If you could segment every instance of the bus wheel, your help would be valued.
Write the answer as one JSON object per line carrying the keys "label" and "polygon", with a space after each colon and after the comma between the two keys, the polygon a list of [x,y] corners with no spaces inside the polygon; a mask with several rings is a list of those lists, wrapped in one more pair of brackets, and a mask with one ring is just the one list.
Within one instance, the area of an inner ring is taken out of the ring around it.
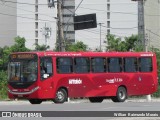
{"label": "bus wheel", "polygon": [[31,99],[28,101],[32,104],[41,104],[42,102],[42,100],[38,99]]}
{"label": "bus wheel", "polygon": [[91,103],[101,103],[103,100],[103,98],[101,97],[90,97],[89,100]]}
{"label": "bus wheel", "polygon": [[127,92],[125,88],[123,87],[119,87],[117,91],[117,92],[116,96],[111,98],[113,102],[124,102],[127,98]]}
{"label": "bus wheel", "polygon": [[66,99],[68,98],[66,90],[61,88],[61,89],[58,90],[56,94],[56,98],[53,100],[55,104],[56,103],[63,103],[68,100]]}

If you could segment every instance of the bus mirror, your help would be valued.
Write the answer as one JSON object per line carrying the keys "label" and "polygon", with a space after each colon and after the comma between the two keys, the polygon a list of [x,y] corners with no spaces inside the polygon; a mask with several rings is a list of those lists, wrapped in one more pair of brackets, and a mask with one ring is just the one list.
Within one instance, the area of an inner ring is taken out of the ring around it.
{"label": "bus mirror", "polygon": [[49,76],[49,74],[43,74],[43,78],[48,78]]}

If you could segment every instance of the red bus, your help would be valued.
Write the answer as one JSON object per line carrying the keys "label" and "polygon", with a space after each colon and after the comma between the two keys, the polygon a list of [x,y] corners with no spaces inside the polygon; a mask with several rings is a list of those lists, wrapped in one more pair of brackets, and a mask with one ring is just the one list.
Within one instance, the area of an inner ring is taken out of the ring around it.
{"label": "red bus", "polygon": [[31,104],[39,104],[43,101],[48,100],[52,100],[56,103],[64,103],[69,98],[89,98],[90,102],[102,102],[106,98],[111,98],[115,102],[124,102],[128,96],[139,95],[146,95],[151,94],[157,91],[158,86],[157,67],[156,55],[151,52],[26,52],[20,53],[14,53],[9,56],[8,73],[9,78],[8,83],[8,94],[9,98],[14,99],[16,98],[29,100]]}

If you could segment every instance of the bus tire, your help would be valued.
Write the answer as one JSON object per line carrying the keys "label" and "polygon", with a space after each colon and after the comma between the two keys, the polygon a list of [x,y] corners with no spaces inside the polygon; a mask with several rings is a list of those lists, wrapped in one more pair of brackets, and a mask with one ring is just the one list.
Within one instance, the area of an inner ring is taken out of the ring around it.
{"label": "bus tire", "polygon": [[55,103],[65,103],[63,102],[67,101],[68,96],[66,90],[62,88],[60,88],[56,93],[56,98],[52,101]]}
{"label": "bus tire", "polygon": [[28,101],[32,104],[41,104],[42,102],[42,100],[38,99],[31,99]]}
{"label": "bus tire", "polygon": [[101,103],[103,100],[103,98],[101,97],[90,97],[89,100],[91,103]]}
{"label": "bus tire", "polygon": [[124,102],[127,98],[127,93],[126,88],[122,87],[119,87],[117,91],[116,96],[111,98],[113,102]]}

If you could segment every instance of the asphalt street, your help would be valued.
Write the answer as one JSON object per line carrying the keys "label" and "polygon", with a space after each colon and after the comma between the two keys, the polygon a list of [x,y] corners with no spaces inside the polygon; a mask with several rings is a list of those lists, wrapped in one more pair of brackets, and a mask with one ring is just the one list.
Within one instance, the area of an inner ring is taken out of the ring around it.
{"label": "asphalt street", "polygon": [[[86,111],[86,115],[88,111],[120,111],[143,111],[160,111],[160,102],[156,101],[149,102],[143,101],[129,101],[129,100],[123,103],[115,103],[111,101],[107,101],[107,100],[101,103],[89,103],[89,101],[85,100],[79,100],[75,101],[67,102],[63,104],[55,104],[51,101],[41,103],[43,104],[37,105],[32,105],[27,101],[1,101],[0,104],[0,111],[10,111],[14,112],[19,111],[36,111],[34,112],[41,111],[62,111],[57,114],[63,114],[63,111]],[[119,116],[121,117],[99,117],[101,118],[95,117],[66,117],[40,118],[29,118],[31,120],[31,119],[44,120],[48,119],[57,120],[55,119],[62,120],[84,120],[104,120],[108,119],[115,120],[126,120],[130,119],[133,120],[137,120],[137,117],[125,117]],[[159,120],[160,118],[158,117],[139,117],[138,120],[144,120],[142,119],[149,120]],[[16,118],[12,118],[12,120],[16,120],[21,119],[23,118],[19,118],[14,117]],[[9,118],[2,118],[5,119],[11,119]],[[26,118],[24,118],[22,119],[28,119]]]}

